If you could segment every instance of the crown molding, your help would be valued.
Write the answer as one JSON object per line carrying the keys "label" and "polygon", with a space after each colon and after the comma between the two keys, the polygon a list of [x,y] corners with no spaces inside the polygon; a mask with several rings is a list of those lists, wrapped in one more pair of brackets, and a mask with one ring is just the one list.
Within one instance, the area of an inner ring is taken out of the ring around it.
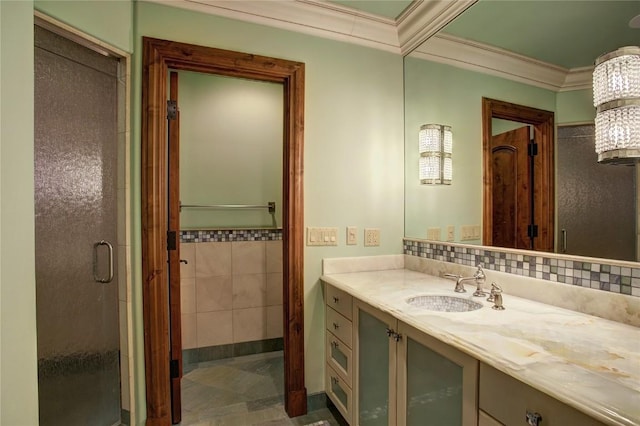
{"label": "crown molding", "polygon": [[397,31],[401,54],[405,55],[417,48],[426,40],[432,37],[445,26],[468,8],[479,0],[466,0],[440,1],[420,0],[413,3],[397,20]]}
{"label": "crown molding", "polygon": [[558,92],[563,91],[591,88],[591,77],[592,67],[569,69],[551,64],[488,45],[445,34],[438,34],[433,36],[410,54],[409,56],[496,76]]}
{"label": "crown molding", "polygon": [[359,45],[445,64],[491,75],[555,91],[571,91],[591,88],[593,67],[568,69],[551,64],[488,45],[438,32],[447,24],[478,0],[455,0],[451,1],[415,0],[397,20],[389,19],[359,11],[322,0],[297,0],[275,1],[253,0],[143,0],[151,2],[244,21]]}
{"label": "crown molding", "polygon": [[326,2],[317,0],[270,1],[252,0],[242,1],[232,0],[146,0],[146,1],[244,21],[355,44],[395,53],[400,53],[395,21]]}
{"label": "crown molding", "polygon": [[591,90],[593,86],[593,76],[594,66],[588,66],[586,67],[572,68],[568,72],[563,85],[559,91],[561,92],[587,89]]}

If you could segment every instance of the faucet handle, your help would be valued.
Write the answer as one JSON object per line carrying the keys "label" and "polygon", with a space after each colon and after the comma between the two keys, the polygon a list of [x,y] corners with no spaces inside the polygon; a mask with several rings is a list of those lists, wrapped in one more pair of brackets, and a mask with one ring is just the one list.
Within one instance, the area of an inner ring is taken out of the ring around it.
{"label": "faucet handle", "polygon": [[490,296],[487,300],[491,302],[494,302],[494,306],[492,306],[492,309],[497,310],[504,310],[502,295],[502,291],[501,287],[494,282],[492,282],[491,287]]}
{"label": "faucet handle", "polygon": [[442,276],[446,278],[450,278],[456,280],[457,280],[462,277],[461,276],[456,274],[446,273],[445,272]]}
{"label": "faucet handle", "polygon": [[479,279],[485,279],[486,277],[485,272],[484,274],[483,266],[482,264],[478,264],[477,267],[477,269],[474,275],[474,278]]}

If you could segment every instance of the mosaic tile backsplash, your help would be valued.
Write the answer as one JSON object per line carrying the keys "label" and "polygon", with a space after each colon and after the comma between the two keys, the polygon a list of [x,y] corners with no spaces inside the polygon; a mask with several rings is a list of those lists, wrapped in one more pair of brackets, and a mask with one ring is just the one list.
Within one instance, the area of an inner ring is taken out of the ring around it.
{"label": "mosaic tile backsplash", "polygon": [[585,287],[640,297],[640,268],[622,266],[611,264],[593,262],[588,259],[584,261],[563,259],[541,255],[528,255],[517,253],[511,253],[488,249],[484,247],[473,247],[442,243],[437,243],[404,239],[403,244],[404,254],[442,261],[472,266],[482,264],[485,269],[492,270],[556,282]]}
{"label": "mosaic tile backsplash", "polygon": [[180,243],[186,243],[217,242],[250,241],[273,241],[282,240],[282,229],[228,229],[224,230],[184,230],[180,231]]}

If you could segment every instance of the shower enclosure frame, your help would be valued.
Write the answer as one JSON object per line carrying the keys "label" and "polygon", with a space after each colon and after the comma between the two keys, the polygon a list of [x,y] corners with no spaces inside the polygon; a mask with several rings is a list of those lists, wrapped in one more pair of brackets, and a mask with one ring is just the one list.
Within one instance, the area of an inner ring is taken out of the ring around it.
{"label": "shower enclosure frame", "polygon": [[142,202],[142,247],[143,307],[147,425],[171,425],[170,339],[167,249],[167,132],[166,109],[168,96],[167,85],[169,69],[191,71],[279,83],[283,85],[284,99],[283,170],[283,309],[285,410],[291,418],[307,412],[307,394],[304,382],[304,288],[303,259],[304,255],[303,204],[304,81],[306,68],[303,63],[147,37],[143,37],[142,104],[141,166]]}
{"label": "shower enclosure frame", "polygon": [[121,63],[119,79],[125,83],[118,88],[118,123],[117,194],[118,227],[117,244],[119,255],[117,278],[119,319],[120,351],[120,370],[121,390],[120,395],[123,420],[137,418],[134,390],[135,378],[133,374],[134,352],[133,337],[131,333],[133,326],[132,302],[131,298],[132,276],[130,263],[131,255],[131,222],[128,213],[131,208],[130,199],[131,189],[129,181],[131,158],[130,154],[131,134],[131,118],[128,112],[131,100],[130,93],[132,85],[131,76],[132,57],[130,53],[73,26],[63,22],[38,10],[34,10],[34,24],[46,29],[85,47],[103,54],[118,58]]}

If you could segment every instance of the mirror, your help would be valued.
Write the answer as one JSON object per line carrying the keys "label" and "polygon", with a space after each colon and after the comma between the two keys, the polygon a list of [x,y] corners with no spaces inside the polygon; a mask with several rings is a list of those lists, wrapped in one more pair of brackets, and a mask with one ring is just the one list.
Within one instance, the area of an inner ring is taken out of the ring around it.
{"label": "mirror", "polygon": [[[615,166],[597,163],[593,140],[595,109],[592,104],[591,76],[592,66],[597,56],[625,45],[635,45],[640,36],[640,30],[628,27],[629,21],[640,12],[635,2],[613,1],[533,1],[499,2],[480,0],[404,59],[405,96],[405,237],[482,244],[491,230],[483,217],[484,189],[482,98],[489,98],[554,113],[553,176],[555,180],[551,250],[562,253],[622,260],[635,260],[638,235],[636,228],[638,187],[635,167]],[[451,126],[453,133],[453,180],[451,185],[421,185],[418,171],[418,132],[422,124],[439,124]],[[626,199],[625,206],[614,209],[615,215],[599,213],[587,222],[586,232],[567,222],[600,205],[609,205],[613,199]],[[610,235],[613,229],[626,236],[624,243],[616,236],[608,249],[602,242],[604,235]],[[586,168],[569,167],[579,159]],[[611,190],[619,186],[627,188],[611,196]],[[586,241],[577,241],[584,235],[592,237]],[[574,150],[589,147],[586,153]],[[623,245],[625,250],[613,250]]]}

